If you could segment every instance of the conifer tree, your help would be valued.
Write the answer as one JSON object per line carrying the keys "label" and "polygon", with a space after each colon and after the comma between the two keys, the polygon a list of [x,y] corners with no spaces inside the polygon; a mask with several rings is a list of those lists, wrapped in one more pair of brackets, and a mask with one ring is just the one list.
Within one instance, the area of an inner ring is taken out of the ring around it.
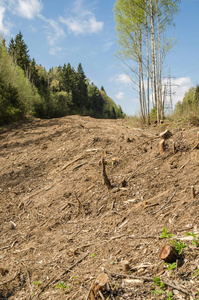
{"label": "conifer tree", "polygon": [[24,71],[28,78],[28,70],[30,62],[30,58],[28,52],[29,52],[28,48],[23,39],[23,34],[22,36],[21,30],[16,36],[14,40],[13,37],[10,41],[8,51],[9,53],[12,57],[14,62]]}

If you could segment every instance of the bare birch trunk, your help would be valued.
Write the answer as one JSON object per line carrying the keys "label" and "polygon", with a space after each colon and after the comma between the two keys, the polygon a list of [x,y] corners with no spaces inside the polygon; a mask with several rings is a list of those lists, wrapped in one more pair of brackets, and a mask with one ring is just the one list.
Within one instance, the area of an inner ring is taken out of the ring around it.
{"label": "bare birch trunk", "polygon": [[158,57],[159,60],[158,65],[159,69],[158,80],[158,89],[159,107],[159,117],[161,116],[162,120],[164,115],[164,110],[162,100],[162,67],[161,50],[161,43],[160,30],[159,13],[158,4],[158,0],[156,0],[156,9],[157,19],[158,37]]}
{"label": "bare birch trunk", "polygon": [[[149,40],[148,23],[148,19],[147,12],[145,12],[146,14],[146,23],[145,27],[146,33],[146,43],[147,59],[147,114],[148,126],[150,123],[150,93],[149,88],[150,82],[150,78],[149,65],[150,67],[149,60]],[[145,0],[145,4],[147,8],[147,0]]]}
{"label": "bare birch trunk", "polygon": [[[158,111],[158,101],[157,94],[156,73],[156,57],[155,52],[156,54],[155,45],[155,41],[154,24],[154,20],[153,5],[152,0],[150,0],[150,10],[151,28],[151,50],[152,60],[153,76],[153,80],[154,98],[155,104],[157,112],[157,118],[159,114]],[[157,122],[159,122],[159,119],[157,119]]]}

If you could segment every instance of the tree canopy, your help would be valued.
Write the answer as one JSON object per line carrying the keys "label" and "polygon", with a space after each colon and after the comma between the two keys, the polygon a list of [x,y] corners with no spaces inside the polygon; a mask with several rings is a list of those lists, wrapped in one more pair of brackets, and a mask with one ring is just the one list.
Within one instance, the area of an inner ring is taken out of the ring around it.
{"label": "tree canopy", "polygon": [[113,100],[107,95],[104,89],[100,90],[92,83],[88,80],[85,74],[81,62],[78,66],[76,71],[69,63],[62,66],[52,67],[48,72],[42,65],[37,65],[35,59],[30,59],[28,47],[24,42],[22,33],[21,32],[11,39],[7,50],[4,39],[0,40],[0,125],[18,120],[27,114],[31,114],[37,117],[44,118],[62,117],[71,114],[87,115],[98,118],[123,118],[124,114],[120,106],[117,106]]}

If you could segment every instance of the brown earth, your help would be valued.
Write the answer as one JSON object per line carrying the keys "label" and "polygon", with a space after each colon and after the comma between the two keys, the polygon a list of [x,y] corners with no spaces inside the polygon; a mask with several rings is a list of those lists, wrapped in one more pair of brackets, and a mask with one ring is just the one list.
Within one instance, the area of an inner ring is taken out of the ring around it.
{"label": "brown earth", "polygon": [[[0,132],[0,299],[95,299],[91,291],[96,278],[103,272],[108,273],[109,285],[97,295],[98,299],[195,299],[199,290],[199,275],[196,271],[199,267],[199,250],[197,237],[187,236],[185,232],[194,233],[199,237],[199,147],[193,147],[198,143],[197,136],[198,128],[188,126],[182,129],[170,124],[162,124],[156,127],[144,128],[134,128],[128,120],[97,120],[89,117],[69,116],[60,119],[46,120],[35,119],[20,125],[4,127]],[[169,243],[169,239],[160,239],[164,227],[173,235],[170,239],[185,243],[187,247],[183,251],[183,256],[177,262],[177,268],[168,271],[159,256],[161,246]],[[164,155],[159,154],[159,133],[168,128],[172,134],[166,141]],[[104,183],[102,173],[102,155],[106,151],[106,172],[112,186],[109,190]],[[152,290],[156,291],[161,288],[153,282],[155,276],[165,283],[162,296],[157,294],[153,295]],[[130,269],[125,276],[117,275],[122,273],[122,260],[129,260]],[[194,185],[196,197],[192,199],[191,191]],[[177,153],[173,154],[173,142],[175,143]],[[173,297],[169,298],[169,292],[173,293]]]}

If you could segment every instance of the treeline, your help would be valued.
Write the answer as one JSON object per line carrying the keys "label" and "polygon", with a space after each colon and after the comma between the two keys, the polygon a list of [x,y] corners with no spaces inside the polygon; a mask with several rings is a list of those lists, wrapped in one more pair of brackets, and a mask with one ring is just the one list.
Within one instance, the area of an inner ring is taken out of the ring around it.
{"label": "treeline", "polygon": [[197,87],[191,87],[185,94],[182,102],[180,101],[175,105],[174,116],[175,117],[181,118],[188,117],[194,117],[198,119],[197,123],[199,124],[199,85],[195,86]]}
{"label": "treeline", "polygon": [[7,49],[3,38],[0,42],[0,124],[5,124],[22,119],[28,114],[42,118],[50,118],[61,117],[73,114],[85,115],[97,118],[123,118],[124,114],[120,106],[117,106],[113,100],[107,95],[103,87],[99,90],[94,84],[89,81],[84,73],[81,62],[76,70],[68,63],[67,65],[51,68],[48,72],[42,65],[37,65],[35,59],[30,58],[28,48],[23,39],[23,35],[20,31],[13,40],[12,37]]}

